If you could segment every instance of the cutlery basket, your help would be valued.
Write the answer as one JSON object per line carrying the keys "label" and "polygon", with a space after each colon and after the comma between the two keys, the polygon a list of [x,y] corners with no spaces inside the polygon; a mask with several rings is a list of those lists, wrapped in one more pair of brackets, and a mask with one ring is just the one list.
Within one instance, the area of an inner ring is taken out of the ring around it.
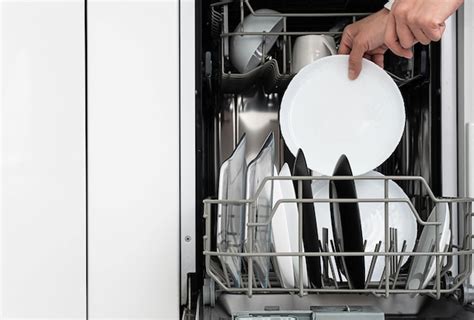
{"label": "cutlery basket", "polygon": [[[436,299],[449,295],[461,295],[462,287],[468,280],[472,269],[472,256],[474,252],[472,248],[472,206],[474,199],[466,198],[436,198],[425,179],[421,177],[396,176],[334,177],[268,177],[262,181],[254,199],[230,200],[204,200],[204,221],[205,225],[204,246],[205,267],[207,274],[223,292],[245,294],[250,297],[255,294],[284,293],[291,293],[303,296],[310,294],[328,294],[332,293],[349,294],[353,293],[388,297],[393,294],[426,295]],[[334,249],[334,243],[328,243],[327,237],[320,243],[320,252],[304,252],[302,232],[303,228],[303,204],[326,203],[331,205],[343,203],[383,203],[384,224],[380,226],[382,239],[385,245],[372,249],[366,247],[364,252],[346,252]],[[235,205],[247,207],[248,217],[244,217],[246,232],[249,236],[247,242],[254,241],[250,235],[255,234],[257,228],[270,227],[278,207],[287,203],[294,203],[298,208],[298,228],[299,250],[294,252],[256,251],[251,243],[245,250],[220,252],[213,245],[216,212],[218,206]],[[307,199],[301,196],[303,181],[315,181],[327,180],[330,184],[338,180],[377,180],[384,185],[384,197],[349,199],[330,197],[326,199]],[[418,238],[424,228],[436,229],[434,243],[429,251],[405,251],[405,247],[397,248],[396,231],[390,228],[390,203],[406,203],[411,213],[416,219],[418,227]],[[426,192],[429,206],[437,217],[439,205],[444,204],[449,208],[449,221],[450,237],[444,249],[440,247],[440,233],[441,223],[436,219],[430,223],[424,214],[419,214],[411,201],[407,198],[392,198],[388,196],[389,180],[399,183],[410,182],[419,184]],[[278,257],[299,257],[299,275],[295,280],[295,287],[282,287],[275,262],[270,270],[270,284],[264,288],[253,275],[255,270],[255,260],[259,257],[269,257],[272,262]],[[296,186],[296,199],[280,199],[273,205],[270,216],[265,221],[257,220],[256,206],[259,194],[266,184],[272,184],[278,180],[291,180]],[[374,281],[369,272],[363,288],[354,288],[350,280],[343,279],[340,273],[347,274],[345,263],[336,262],[355,256],[370,257],[370,270],[377,259],[383,259],[385,265],[382,277]],[[409,273],[416,256],[429,257],[426,263],[427,267],[434,265],[435,271],[432,279],[423,279],[428,285],[418,288],[407,288]],[[303,260],[309,257],[320,257],[323,264],[321,276],[322,286],[317,288],[303,285]],[[242,281],[237,288],[218,260],[226,257],[238,257],[242,263]],[[453,231],[456,225],[465,225],[464,230]]]}

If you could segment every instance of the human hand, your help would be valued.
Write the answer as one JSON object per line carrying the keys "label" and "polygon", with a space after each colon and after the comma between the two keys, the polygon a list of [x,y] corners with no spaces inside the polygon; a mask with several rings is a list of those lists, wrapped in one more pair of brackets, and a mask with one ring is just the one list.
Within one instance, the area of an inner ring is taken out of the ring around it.
{"label": "human hand", "polygon": [[411,58],[413,54],[411,49],[415,43],[419,42],[426,45],[433,41],[439,41],[445,30],[445,22],[462,4],[464,0],[396,0],[392,7],[386,26],[385,43],[391,51],[400,56],[407,58]]}
{"label": "human hand", "polygon": [[339,49],[339,54],[350,54],[349,59],[349,78],[352,80],[356,79],[360,74],[362,66],[362,58],[364,57],[374,62],[383,68],[384,60],[384,53],[386,52],[387,48],[384,43],[385,37],[385,27],[387,23],[389,15],[389,11],[386,9],[382,9],[382,10],[370,16],[356,22],[346,27],[344,30]]}

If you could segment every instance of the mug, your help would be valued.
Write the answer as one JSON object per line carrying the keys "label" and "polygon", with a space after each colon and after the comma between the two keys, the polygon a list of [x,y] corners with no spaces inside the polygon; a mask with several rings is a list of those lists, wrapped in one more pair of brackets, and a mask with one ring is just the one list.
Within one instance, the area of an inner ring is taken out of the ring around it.
{"label": "mug", "polygon": [[293,55],[291,67],[291,72],[295,73],[299,72],[302,68],[311,63],[323,57],[336,54],[336,44],[334,38],[330,36],[326,35],[307,35],[305,36],[301,36],[296,39],[293,49]]}

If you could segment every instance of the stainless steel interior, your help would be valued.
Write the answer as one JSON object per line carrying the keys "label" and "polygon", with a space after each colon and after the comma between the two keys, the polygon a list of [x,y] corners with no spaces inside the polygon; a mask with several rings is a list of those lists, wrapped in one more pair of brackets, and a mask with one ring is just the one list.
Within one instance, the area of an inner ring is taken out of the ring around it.
{"label": "stainless steel interior", "polygon": [[[212,242],[216,206],[224,202],[208,199],[216,196],[219,168],[223,161],[230,155],[243,133],[247,135],[249,148],[247,162],[254,158],[269,132],[274,132],[277,154],[276,164],[281,166],[285,162],[292,163],[294,159],[285,146],[279,130],[278,118],[281,96],[294,75],[290,73],[292,43],[297,36],[305,34],[331,34],[338,40],[345,24],[365,16],[367,12],[341,12],[321,13],[309,7],[307,12],[296,12],[290,8],[272,8],[283,12],[284,26],[275,47],[264,60],[261,66],[246,74],[236,73],[229,61],[229,37],[237,34],[231,32],[244,17],[260,5],[259,0],[230,0],[213,3],[207,8],[210,44],[202,54],[205,58],[204,86],[208,91],[203,100],[203,108],[207,108],[202,120],[208,144],[203,149],[202,166],[210,179],[207,191],[202,193],[204,222],[201,226],[204,237],[203,249],[204,286],[199,298],[200,310],[196,313],[206,319],[210,317],[225,318],[234,313],[244,310],[260,311],[273,304],[284,310],[307,310],[314,305],[375,305],[388,314],[417,315],[425,306],[438,299],[454,299],[461,302],[468,294],[464,285],[472,269],[472,249],[468,240],[472,238],[472,230],[468,228],[461,229],[462,237],[453,236],[449,252],[444,252],[444,248],[434,248],[429,252],[422,253],[436,259],[436,275],[428,288],[414,291],[405,289],[407,272],[397,272],[399,257],[415,255],[385,248],[387,253],[377,252],[351,253],[355,255],[369,255],[386,260],[386,277],[378,283],[370,283],[362,290],[351,289],[347,284],[328,283],[323,289],[304,288],[300,279],[299,288],[287,289],[281,287],[274,272],[271,288],[259,288],[252,277],[247,277],[245,287],[233,288],[223,275],[217,257],[223,254],[216,251]],[[425,221],[436,203],[447,202],[460,220],[470,227],[472,218],[472,199],[446,199],[441,197],[441,151],[439,145],[441,123],[440,114],[439,46],[433,45],[429,47],[416,46],[413,60],[402,60],[389,55],[386,59],[386,69],[399,86],[406,104],[406,127],[402,140],[393,155],[377,170],[387,175],[384,179],[393,179],[402,187],[409,197],[409,203],[420,227],[439,228]],[[298,28],[297,19],[333,19],[332,28],[316,24]],[[274,257],[282,253],[270,252],[247,252],[238,254],[247,263],[247,270],[252,268],[252,257],[264,255]],[[376,201],[386,203],[405,200],[384,198],[377,199],[326,199],[321,201],[333,202]],[[328,251],[314,254],[329,259],[348,254]],[[387,244],[392,236],[386,220],[384,230]],[[261,35],[264,39],[269,33],[246,33],[242,29],[237,35]],[[293,201],[299,205],[318,200],[301,198]],[[459,268],[450,270],[453,260],[459,260]],[[251,206],[253,200],[243,200],[237,203]],[[257,224],[247,223],[247,229],[256,228]],[[308,256],[313,254],[298,252],[296,256]],[[304,177],[299,181],[318,179],[314,177]],[[329,179],[355,179],[352,177],[339,177]],[[273,178],[269,178],[266,183],[271,183]]]}

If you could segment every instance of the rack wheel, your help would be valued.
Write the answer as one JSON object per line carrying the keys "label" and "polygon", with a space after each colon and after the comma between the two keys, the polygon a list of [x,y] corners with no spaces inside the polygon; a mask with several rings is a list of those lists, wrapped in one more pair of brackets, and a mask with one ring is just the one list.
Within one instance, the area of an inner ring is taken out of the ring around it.
{"label": "rack wheel", "polygon": [[216,297],[215,284],[214,280],[207,278],[205,278],[202,292],[203,302],[204,305],[209,305],[214,308]]}

